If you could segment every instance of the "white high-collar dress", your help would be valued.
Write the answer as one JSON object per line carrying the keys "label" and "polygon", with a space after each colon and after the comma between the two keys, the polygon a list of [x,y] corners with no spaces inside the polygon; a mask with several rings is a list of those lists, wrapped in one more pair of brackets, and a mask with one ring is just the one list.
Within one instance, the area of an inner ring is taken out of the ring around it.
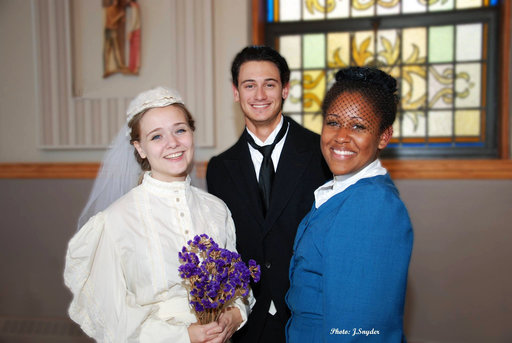
{"label": "white high-collar dress", "polygon": [[[197,321],[189,305],[187,292],[178,273],[178,252],[196,235],[205,233],[222,247],[235,252],[235,228],[228,208],[221,200],[191,185],[189,176],[184,182],[164,182],[154,179],[146,172],[143,182],[103,211],[91,218],[75,235],[69,243],[64,274],[65,283],[73,292],[73,299],[69,309],[69,315],[90,336],[101,342],[190,342],[187,327]],[[237,300],[234,304],[241,312],[244,324],[255,301],[251,293],[247,298]]]}

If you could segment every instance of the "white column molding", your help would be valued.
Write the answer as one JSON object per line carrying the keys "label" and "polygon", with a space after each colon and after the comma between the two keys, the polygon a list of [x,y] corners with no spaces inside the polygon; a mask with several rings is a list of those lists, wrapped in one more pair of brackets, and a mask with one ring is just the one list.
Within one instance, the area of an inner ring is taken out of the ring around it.
{"label": "white column molding", "polygon": [[177,71],[177,87],[197,122],[195,137],[196,145],[204,147],[212,147],[214,143],[214,116],[213,71],[213,42],[212,0],[173,0],[176,11],[177,35],[176,39],[177,45],[176,61]]}
{"label": "white column molding", "polygon": [[[40,130],[39,149],[101,149],[106,148],[124,122],[124,115],[132,95],[128,95],[105,97],[77,96],[72,87],[79,87],[80,75],[88,70],[76,71],[76,61],[80,62],[81,56],[74,56],[73,45],[73,35],[72,0],[31,0],[34,13],[35,64],[37,70],[38,117]],[[175,32],[168,35],[170,41],[164,44],[175,45],[170,56],[164,56],[172,66],[174,85],[182,95],[188,107],[196,120],[195,144],[199,147],[210,147],[214,145],[214,104],[213,91],[212,0],[166,0],[170,4],[171,12],[169,18],[175,26]],[[147,18],[143,25],[151,25],[151,18]]]}

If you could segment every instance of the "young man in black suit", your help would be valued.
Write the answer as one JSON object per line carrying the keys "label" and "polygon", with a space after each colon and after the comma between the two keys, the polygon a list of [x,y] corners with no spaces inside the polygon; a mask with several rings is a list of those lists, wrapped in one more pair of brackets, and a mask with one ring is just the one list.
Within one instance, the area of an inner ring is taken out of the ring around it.
{"label": "young man in black suit", "polygon": [[285,302],[285,296],[289,286],[288,272],[296,230],[301,220],[311,207],[314,199],[313,191],[332,176],[322,157],[318,135],[304,128],[289,118],[282,115],[283,102],[288,97],[290,71],[284,58],[272,48],[263,46],[249,46],[239,52],[232,63],[232,85],[235,101],[239,102],[245,117],[246,128],[237,142],[232,147],[210,160],[207,170],[207,181],[208,191],[225,201],[232,213],[236,228],[238,252],[242,255],[243,260],[254,259],[262,266],[261,282],[252,285],[256,303],[245,327],[233,336],[233,342],[259,342],[264,343],[285,342],[285,326],[290,314]]}

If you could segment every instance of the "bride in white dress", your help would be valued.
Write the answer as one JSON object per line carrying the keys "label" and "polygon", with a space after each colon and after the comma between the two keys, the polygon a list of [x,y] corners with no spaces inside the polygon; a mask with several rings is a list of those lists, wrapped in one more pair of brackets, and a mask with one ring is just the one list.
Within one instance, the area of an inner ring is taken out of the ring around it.
{"label": "bride in white dress", "polygon": [[[70,317],[90,336],[101,342],[225,342],[238,329],[244,325],[254,301],[251,292],[247,298],[240,298],[219,317],[218,321],[204,325],[199,325],[188,301],[188,293],[178,274],[178,252],[196,235],[205,233],[223,248],[235,251],[235,229],[229,210],[221,200],[191,185],[189,173],[193,161],[194,149],[193,135],[194,121],[177,93],[167,88],[160,87],[139,94],[130,104],[127,115],[127,126],[121,131],[106,157],[81,220],[84,224],[69,243],[64,274],[65,282],[74,295],[69,310]],[[144,173],[140,184],[129,190],[132,184],[143,169]]]}

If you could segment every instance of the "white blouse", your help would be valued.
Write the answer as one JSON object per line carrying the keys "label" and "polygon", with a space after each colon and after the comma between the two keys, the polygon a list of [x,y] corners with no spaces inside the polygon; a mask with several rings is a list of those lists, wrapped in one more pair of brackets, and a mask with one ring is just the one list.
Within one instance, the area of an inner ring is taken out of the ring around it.
{"label": "white blouse", "polygon": [[[229,209],[221,200],[191,185],[189,176],[184,182],[164,182],[156,180],[146,173],[142,183],[110,206],[90,219],[75,235],[69,243],[64,274],[65,283],[73,292],[73,299],[69,309],[69,315],[90,336],[101,342],[190,342],[187,327],[197,321],[188,302],[188,294],[178,274],[178,253],[195,235],[206,233],[221,247],[235,251],[235,228]],[[251,293],[248,297],[236,301],[235,306],[240,309],[244,324],[255,301]]]}
{"label": "white blouse", "polygon": [[342,175],[334,175],[333,179],[316,189],[314,193],[315,199],[315,207],[318,208],[332,197],[342,192],[350,186],[356,183],[363,178],[368,178],[380,175],[384,175],[388,172],[382,165],[379,159],[377,159],[358,172]]}

